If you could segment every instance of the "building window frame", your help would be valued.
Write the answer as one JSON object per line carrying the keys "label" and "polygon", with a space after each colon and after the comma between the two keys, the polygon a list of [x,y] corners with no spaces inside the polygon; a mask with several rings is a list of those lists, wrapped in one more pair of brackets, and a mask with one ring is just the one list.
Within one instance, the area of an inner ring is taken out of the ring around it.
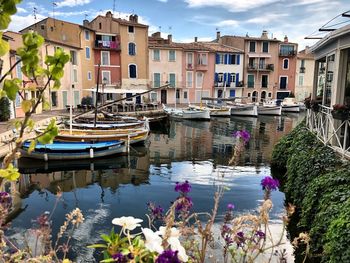
{"label": "building window frame", "polygon": [[[176,60],[176,51],[174,50],[168,50],[168,61],[171,62],[175,62]],[[172,51],[173,53],[173,58],[171,55]]]}
{"label": "building window frame", "polygon": [[[288,90],[288,76],[281,75],[280,77],[279,75],[279,89],[282,90]],[[281,88],[281,80],[282,78],[286,78],[286,84],[285,88]]]}
{"label": "building window frame", "polygon": [[90,39],[90,34],[89,30],[84,30],[84,36],[86,41],[89,41]]}
{"label": "building window frame", "polygon": [[[108,51],[101,51],[101,65],[106,66],[110,66],[110,52]],[[104,63],[103,60],[103,54],[108,54],[107,57],[107,63]]]}
{"label": "building window frame", "polygon": [[[153,72],[152,76],[153,80],[153,87],[156,88],[157,88],[161,86],[161,73],[157,72]],[[156,83],[156,75],[159,76],[159,83]]]}
{"label": "building window frame", "polygon": [[[256,41],[249,41],[249,52],[251,53],[255,53],[256,51]],[[253,44],[255,45],[252,45]],[[252,48],[253,47],[255,48]]]}
{"label": "building window frame", "polygon": [[86,46],[85,49],[85,58],[88,60],[92,59],[91,58],[91,51],[90,47]]}
{"label": "building window frame", "polygon": [[[261,76],[261,87],[264,88],[268,88],[269,75],[268,74],[264,74],[262,75]],[[266,87],[264,84],[263,77],[266,77]]]}
{"label": "building window frame", "polygon": [[[194,65],[194,53],[192,52],[186,52],[186,62],[187,68],[189,68],[193,69]],[[192,59],[189,59],[190,58]]]}
{"label": "building window frame", "polygon": [[[262,53],[269,53],[269,42],[267,41],[262,41]],[[264,44],[267,44],[267,51],[264,51]]]}
{"label": "building window frame", "polygon": [[134,34],[135,32],[135,27],[131,25],[129,25],[128,28],[128,33],[130,34]]}
{"label": "building window frame", "polygon": [[[254,88],[255,84],[255,75],[253,74],[248,74],[247,77],[247,88]],[[249,81],[249,76],[253,76],[253,81]],[[253,85],[250,85],[251,84]]]}
{"label": "building window frame", "polygon": [[129,42],[128,45],[128,54],[131,56],[135,56],[137,52],[136,51],[136,44],[133,42]]}
{"label": "building window frame", "polygon": [[[129,79],[137,79],[138,74],[137,69],[137,65],[134,63],[130,63],[128,66],[128,75]],[[135,68],[135,77],[131,77],[131,67],[134,66]]]}
{"label": "building window frame", "polygon": [[204,76],[203,72],[196,72],[196,88],[202,88],[204,81]]}
{"label": "building window frame", "polygon": [[[111,84],[111,71],[107,70],[102,70],[101,73],[101,80],[102,84]],[[109,76],[105,79],[107,79],[107,83],[104,79],[106,75]]]}
{"label": "building window frame", "polygon": [[[282,66],[283,70],[288,70],[289,68],[289,59],[288,58],[284,58],[283,61]],[[285,67],[286,66],[288,67]]]}
{"label": "building window frame", "polygon": [[[193,72],[191,71],[186,71],[186,87],[189,88],[193,88]],[[189,74],[191,77],[192,78],[189,78]]]}
{"label": "building window frame", "polygon": [[[161,59],[161,54],[160,49],[153,49],[152,52],[153,53],[152,56],[153,61],[160,61]],[[156,50],[158,53],[158,57],[156,57],[156,53],[157,55]]]}
{"label": "building window frame", "polygon": [[87,78],[89,81],[92,80],[92,73],[93,72],[89,71],[87,73]]}

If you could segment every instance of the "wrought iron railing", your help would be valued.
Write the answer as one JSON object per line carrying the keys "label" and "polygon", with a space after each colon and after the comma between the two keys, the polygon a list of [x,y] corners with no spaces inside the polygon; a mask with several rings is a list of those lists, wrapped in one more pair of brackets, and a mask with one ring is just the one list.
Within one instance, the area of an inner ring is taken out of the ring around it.
{"label": "wrought iron railing", "polygon": [[343,157],[350,158],[350,130],[349,128],[350,124],[350,120],[340,120],[334,119],[331,113],[331,108],[321,105],[320,105],[318,111],[314,111],[310,109],[307,110],[306,124],[309,130],[316,134],[317,138],[323,143],[331,148],[343,156]]}

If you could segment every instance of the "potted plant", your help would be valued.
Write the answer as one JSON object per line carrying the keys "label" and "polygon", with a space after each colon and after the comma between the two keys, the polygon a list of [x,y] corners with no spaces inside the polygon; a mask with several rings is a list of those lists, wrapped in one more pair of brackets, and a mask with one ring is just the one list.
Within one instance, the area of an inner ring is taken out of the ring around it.
{"label": "potted plant", "polygon": [[332,106],[334,107],[333,108],[331,112],[331,113],[334,119],[343,120],[349,119],[349,113],[350,109],[349,106],[341,104],[336,104]]}
{"label": "potted plant", "polygon": [[315,100],[311,100],[310,102],[310,106],[313,111],[318,112],[319,110],[319,102]]}
{"label": "potted plant", "polygon": [[305,98],[304,102],[305,106],[307,109],[311,109],[311,99],[309,98]]}

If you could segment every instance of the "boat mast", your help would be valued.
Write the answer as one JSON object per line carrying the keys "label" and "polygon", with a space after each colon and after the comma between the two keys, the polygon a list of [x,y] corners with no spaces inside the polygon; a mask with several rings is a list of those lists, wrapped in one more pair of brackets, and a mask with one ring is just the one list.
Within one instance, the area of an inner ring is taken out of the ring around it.
{"label": "boat mast", "polygon": [[95,108],[94,123],[94,127],[96,127],[97,112],[98,104],[97,106],[98,102],[98,97],[99,87],[99,83],[100,67],[100,63],[98,64],[97,75],[97,84],[96,89],[95,104]]}

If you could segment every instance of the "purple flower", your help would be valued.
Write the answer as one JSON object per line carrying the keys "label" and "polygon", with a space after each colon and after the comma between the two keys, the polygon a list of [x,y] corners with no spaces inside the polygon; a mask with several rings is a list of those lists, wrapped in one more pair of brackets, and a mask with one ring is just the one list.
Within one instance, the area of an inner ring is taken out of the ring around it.
{"label": "purple flower", "polygon": [[147,203],[147,206],[150,214],[154,221],[155,220],[159,220],[163,218],[163,214],[164,210],[160,205],[156,206],[154,203],[150,202],[151,203]]}
{"label": "purple flower", "polygon": [[273,177],[267,176],[265,177],[261,180],[261,184],[263,188],[263,190],[269,190],[267,191],[277,190],[280,185],[278,180],[276,179],[271,178]]}
{"label": "purple flower", "polygon": [[236,131],[232,133],[233,137],[235,137],[239,139],[242,139],[244,143],[247,143],[250,139],[250,133],[246,130],[239,130],[241,131]]}
{"label": "purple flower", "polygon": [[8,209],[11,205],[12,201],[11,195],[9,193],[5,192],[0,192],[0,204],[4,209]]}
{"label": "purple flower", "polygon": [[245,242],[244,232],[243,234],[243,232],[238,232],[236,235],[237,242],[236,240],[237,246],[243,246]]}
{"label": "purple flower", "polygon": [[227,208],[230,212],[231,211],[233,210],[235,206],[233,204],[229,203],[227,206]]}
{"label": "purple flower", "polygon": [[258,230],[257,232],[256,230],[256,235],[260,238],[264,238],[265,237],[265,233],[262,231]]}
{"label": "purple flower", "polygon": [[[132,258],[132,255],[130,254],[127,256],[123,255],[123,254],[119,252],[117,253],[112,255],[112,259],[113,258],[115,262],[122,263],[127,263],[129,258],[130,259]],[[131,255],[131,258],[130,257],[129,255]]]}
{"label": "purple flower", "polygon": [[175,187],[175,191],[178,192],[180,192],[184,194],[190,192],[191,190],[191,186],[187,180],[183,183],[181,183],[177,182]]}
{"label": "purple flower", "polygon": [[166,250],[164,250],[158,257],[155,262],[158,263],[181,263],[177,255],[178,253],[178,251]]}
{"label": "purple flower", "polygon": [[182,196],[184,197],[180,197],[176,200],[178,200],[177,204],[175,208],[178,211],[186,212],[190,210],[193,205],[193,203],[191,198],[186,196]]}

